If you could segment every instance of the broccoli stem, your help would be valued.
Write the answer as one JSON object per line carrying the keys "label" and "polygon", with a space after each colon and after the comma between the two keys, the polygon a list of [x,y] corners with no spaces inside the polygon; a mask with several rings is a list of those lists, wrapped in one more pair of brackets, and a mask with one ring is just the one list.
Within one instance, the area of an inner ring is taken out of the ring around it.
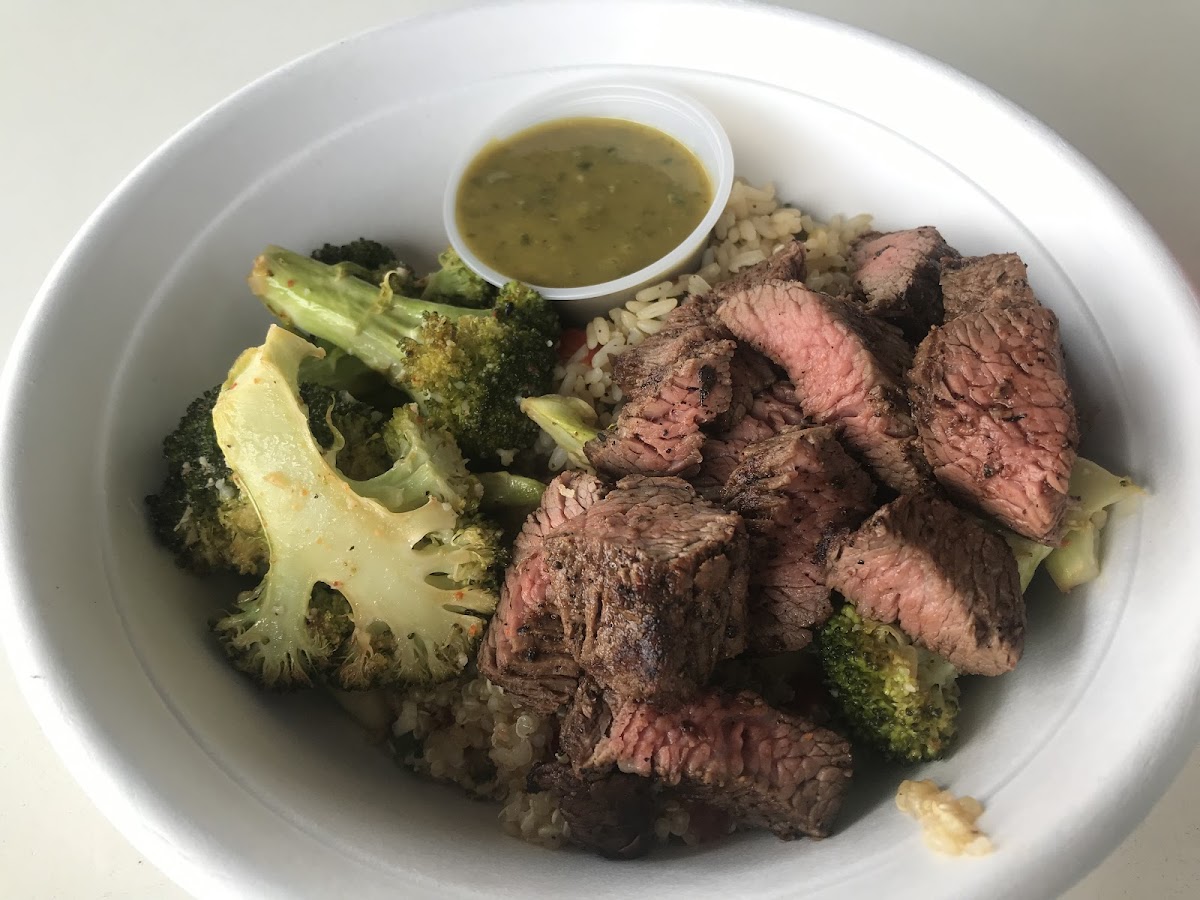
{"label": "broccoli stem", "polygon": [[1002,534],[1016,558],[1020,580],[1020,586],[1023,593],[1031,582],[1038,568],[1054,548],[1050,546],[1038,543],[1004,529]]}
{"label": "broccoli stem", "polygon": [[1059,590],[1065,593],[1098,577],[1100,570],[1099,556],[1100,542],[1100,528],[1090,520],[1083,525],[1069,532],[1064,540],[1063,545],[1047,555],[1044,566]]}
{"label": "broccoli stem", "polygon": [[534,508],[539,504],[546,485],[539,480],[502,471],[476,474],[476,477],[483,487],[481,506],[485,509],[512,508]]}
{"label": "broccoli stem", "polygon": [[1066,517],[1067,530],[1060,547],[1045,546],[1009,532],[1003,534],[1017,560],[1023,591],[1027,588],[1038,566],[1043,565],[1059,590],[1065,593],[1098,577],[1100,570],[1100,547],[1101,533],[1107,520],[1109,507],[1144,491],[1128,478],[1117,476],[1090,460],[1079,457],[1072,471],[1068,490],[1075,504]]}
{"label": "broccoli stem", "polygon": [[355,276],[342,266],[331,266],[276,246],[270,246],[256,259],[248,281],[250,287],[269,310],[287,324],[344,349],[373,369],[384,373],[395,383],[403,383],[397,349],[401,342],[418,336],[425,316],[431,312],[452,321],[467,316],[490,315],[490,310],[469,309],[393,295],[387,286],[377,287]]}
{"label": "broccoli stem", "polygon": [[590,463],[584,451],[585,445],[601,433],[596,426],[596,413],[588,403],[579,398],[553,394],[523,399],[521,403],[521,410],[555,441],[556,445],[566,451],[570,460],[579,467],[590,468]]}

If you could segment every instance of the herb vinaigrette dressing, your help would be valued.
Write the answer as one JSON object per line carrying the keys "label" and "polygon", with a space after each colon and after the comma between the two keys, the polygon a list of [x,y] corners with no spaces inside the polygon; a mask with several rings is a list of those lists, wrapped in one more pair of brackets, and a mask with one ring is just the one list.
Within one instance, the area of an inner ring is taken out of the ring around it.
{"label": "herb vinaigrette dressing", "polygon": [[537,125],[485,147],[466,170],[456,198],[457,225],[466,243],[481,260],[509,278],[544,287],[574,287],[602,283],[628,275],[656,261],[678,246],[703,219],[714,197],[711,178],[694,154],[670,135],[639,123],[614,118],[569,118]]}

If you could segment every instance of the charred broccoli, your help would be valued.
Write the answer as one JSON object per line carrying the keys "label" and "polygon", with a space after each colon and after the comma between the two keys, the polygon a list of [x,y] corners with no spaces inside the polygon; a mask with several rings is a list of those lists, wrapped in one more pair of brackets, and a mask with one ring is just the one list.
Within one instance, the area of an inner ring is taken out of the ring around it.
{"label": "charred broccoli", "polygon": [[537,437],[537,428],[521,414],[518,404],[523,397],[547,392],[552,377],[559,326],[555,312],[540,295],[526,286],[511,282],[499,291],[490,309],[471,309],[398,296],[387,281],[377,287],[338,266],[330,266],[277,247],[269,247],[256,261],[249,279],[250,288],[284,323],[332,343],[354,355],[413,398],[429,421],[450,431],[467,457],[486,461],[507,451],[528,448]]}
{"label": "charred broccoli", "polygon": [[311,258],[330,266],[340,265],[347,272],[377,285],[389,276],[395,290],[406,290],[413,282],[412,270],[401,261],[393,250],[380,242],[364,238],[360,238],[343,245],[326,244],[311,253]]}
{"label": "charred broccoli", "polygon": [[420,299],[425,301],[472,308],[490,308],[495,302],[496,288],[467,266],[456,251],[449,248],[437,257],[440,269],[425,277]]}
{"label": "charred broccoli", "polygon": [[862,617],[848,603],[827,622],[819,633],[819,650],[825,682],[852,734],[888,758],[905,763],[942,758],[955,738],[959,699],[956,670],[946,660],[918,646],[896,628]]}
{"label": "charred broccoli", "polygon": [[226,462],[260,520],[270,559],[261,584],[240,596],[236,608],[213,626],[233,664],[267,687],[280,690],[306,686],[321,679],[341,689],[362,690],[396,683],[441,680],[459,673],[466,664],[496,603],[493,568],[498,558],[498,530],[470,516],[481,492],[449,437],[426,425],[412,410],[400,409],[384,434],[392,450],[403,454],[385,474],[361,481],[347,479],[330,462],[342,439],[335,432],[332,449],[326,450],[311,431],[296,379],[303,360],[322,351],[295,335],[273,325],[263,346],[245,351],[230,372],[212,410],[215,432]]}
{"label": "charred broccoli", "polygon": [[[214,431],[212,414],[220,389],[212,388],[190,404],[175,429],[163,440],[163,455],[169,472],[158,492],[146,498],[151,525],[160,542],[172,550],[180,564],[200,574],[226,570],[249,574],[257,572],[267,563],[267,549],[257,515],[226,464]],[[326,452],[335,446],[334,429],[340,437],[336,464],[351,477],[365,479],[384,471],[392,464],[380,431],[384,417],[346,393],[313,384],[301,386],[301,398],[308,411],[309,427],[318,445]]]}

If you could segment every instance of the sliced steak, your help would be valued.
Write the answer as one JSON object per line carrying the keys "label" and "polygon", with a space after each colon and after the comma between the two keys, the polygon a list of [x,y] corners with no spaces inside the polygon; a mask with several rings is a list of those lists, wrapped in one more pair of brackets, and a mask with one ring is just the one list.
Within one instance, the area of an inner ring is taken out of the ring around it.
{"label": "sliced steak", "polygon": [[924,450],[939,482],[957,499],[993,516],[1018,533],[1042,543],[1055,543],[1061,538],[1062,520],[1069,503],[1068,483],[1076,458],[1079,437],[1072,395],[1066,377],[1056,316],[1043,306],[1017,306],[962,314],[933,331],[920,346],[910,377],[910,396]]}
{"label": "sliced steak", "polygon": [[1017,254],[1007,253],[944,260],[942,265],[941,284],[946,321],[961,315],[994,308],[1039,306],[1027,279],[1027,267]]}
{"label": "sliced steak", "polygon": [[529,709],[548,715],[566,704],[575,690],[580,670],[565,644],[561,619],[557,607],[546,598],[551,576],[543,555],[544,538],[571,518],[579,515],[606,494],[608,489],[596,476],[581,472],[563,472],[548,485],[538,508],[530,515],[513,545],[512,561],[506,571],[499,602],[478,655],[479,671]]}
{"label": "sliced steak", "polygon": [[744,451],[750,444],[773,436],[786,427],[808,423],[792,384],[787,381],[777,381],[757,393],[745,415],[731,429],[711,435],[703,447],[703,460],[700,470],[691,480],[698,493],[707,499],[717,502],[721,500],[721,490],[736,467],[740,464]]}
{"label": "sliced steak", "polygon": [[769,707],[760,697],[747,692],[734,696],[709,690],[675,707],[634,700],[619,700],[607,714],[612,722],[592,747],[577,747],[576,770],[608,772],[615,766],[620,771],[657,779],[687,796],[727,811],[742,825],[768,828],[784,840],[804,835],[817,838],[828,836],[853,772],[849,743],[833,731]]}
{"label": "sliced steak", "polygon": [[805,413],[820,423],[838,426],[845,444],[886,484],[901,492],[919,491],[929,483],[929,470],[916,441],[916,430],[901,383],[913,356],[899,330],[864,313],[853,302],[814,292],[796,283],[773,282],[732,294],[719,306],[718,315],[732,332],[786,369]]}
{"label": "sliced steak", "polygon": [[729,338],[720,323],[713,320],[711,307],[703,303],[687,302],[678,306],[665,317],[658,332],[648,336],[637,347],[631,347],[616,357],[613,364],[613,381],[622,391],[630,403],[660,393],[662,386],[677,370],[680,362],[691,359],[705,360],[715,356],[728,358],[733,353],[733,346],[724,344]]}
{"label": "sliced steak", "polygon": [[614,365],[613,378],[627,398],[612,429],[603,432],[585,446],[585,454],[597,470],[616,477],[628,474],[669,475],[692,474],[699,468],[704,435],[701,428],[728,410],[732,399],[731,365],[736,345],[718,324],[709,321],[704,309],[686,303],[672,311],[661,330],[620,355]]}
{"label": "sliced steak", "polygon": [[856,527],[872,510],[873,484],[866,472],[845,453],[830,427],[787,427],[777,435],[750,445],[723,489],[724,505],[742,516],[750,536],[752,566],[748,604],[748,649],[767,655],[800,649],[811,641],[811,628],[824,623],[833,612],[824,573],[824,545],[835,531]]}
{"label": "sliced steak", "polygon": [[545,557],[552,573],[550,595],[561,611],[567,644],[579,665],[605,688],[633,698],[685,696],[707,680],[719,659],[738,654],[744,649],[747,581],[747,536],[740,517],[698,497],[690,485],[678,478],[626,477],[604,498],[545,538]]}
{"label": "sliced steak", "polygon": [[606,699],[604,689],[591,677],[585,675],[580,678],[577,688],[560,725],[559,738],[560,749],[573,763],[588,758],[593,748],[607,733],[612,721],[611,709]]}
{"label": "sliced steak", "polygon": [[779,380],[780,376],[775,366],[764,356],[746,344],[738,344],[731,361],[731,402],[726,412],[715,418],[708,429],[709,433],[721,433],[735,427],[752,410],[756,396]]}
{"label": "sliced steak", "polygon": [[569,828],[569,838],[574,844],[609,858],[632,859],[646,854],[653,845],[654,804],[649,780],[632,775],[616,772],[599,776],[576,773],[569,765],[556,762],[538,764],[530,772],[526,783],[530,793],[546,790],[553,791],[558,797],[558,808]]}
{"label": "sliced steak", "polygon": [[1025,608],[1015,560],[1004,539],[948,502],[929,495],[906,495],[886,505],[829,552],[827,582],[852,602],[862,615],[886,623],[895,623],[916,642],[941,655],[962,672],[995,676],[1013,669],[1021,655],[1025,628]]}
{"label": "sliced steak", "polygon": [[859,238],[851,249],[852,282],[863,297],[867,311],[898,326],[912,343],[919,342],[933,325],[942,322],[943,312],[940,279],[942,258],[957,256],[957,252],[947,244],[936,228],[926,226],[913,229],[882,234],[870,233]]}
{"label": "sliced steak", "polygon": [[711,294],[718,301],[736,292],[771,281],[803,281],[806,276],[806,256],[803,242],[793,239],[784,244],[765,260],[740,271],[713,287]]}

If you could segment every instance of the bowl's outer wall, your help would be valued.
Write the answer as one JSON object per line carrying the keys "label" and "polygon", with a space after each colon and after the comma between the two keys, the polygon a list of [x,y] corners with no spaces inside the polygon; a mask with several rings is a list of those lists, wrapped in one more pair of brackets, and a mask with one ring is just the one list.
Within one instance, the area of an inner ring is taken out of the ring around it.
{"label": "bowl's outer wall", "polygon": [[[52,273],[10,356],[3,389],[3,559],[10,616],[9,649],[47,731],[91,795],[159,866],[199,896],[323,896],[335,893],[518,896],[559,893],[566,883],[591,896],[661,893],[856,896],[885,884],[891,896],[1051,896],[1097,861],[1146,811],[1195,741],[1200,624],[1184,572],[1200,489],[1188,455],[1200,434],[1177,385],[1197,383],[1197,311],[1186,285],[1144,223],[1089,166],[1020,112],[919,56],[841,27],[771,9],[718,3],[615,3],[586,29],[566,27],[587,14],[588,4],[500,6],[422,20],[339,45],[259,82],[199,120],[141,167],[89,222]],[[227,670],[204,633],[214,591],[186,579],[148,542],[140,499],[155,483],[157,443],[189,397],[219,379],[237,350],[259,339],[267,321],[242,286],[249,258],[265,242],[306,245],[366,233],[401,241],[426,261],[443,240],[435,232],[446,152],[489,107],[603,65],[648,62],[714,109],[730,133],[742,174],[778,180],[782,194],[820,213],[874,211],[884,227],[937,223],[964,252],[1016,249],[1030,262],[1033,284],[1061,318],[1092,457],[1130,470],[1153,494],[1115,518],[1101,581],[1069,598],[1033,595],[1028,656],[1014,676],[970,685],[962,749],[928,773],[984,800],[1001,854],[968,867],[950,867],[923,853],[909,824],[887,809],[893,772],[865,782],[854,795],[837,840],[782,846],[762,836],[743,836],[701,854],[618,868],[592,858],[547,854],[503,837],[490,816],[448,791],[401,777],[316,697],[264,698]],[[805,49],[807,71],[839,73],[837,78],[801,80],[788,59],[755,51],[752,37],[766,32]],[[948,127],[926,97],[963,111],[971,127]],[[490,38],[502,28],[527,45],[498,54]],[[456,65],[441,58],[453,37]],[[551,71],[525,72],[529,58]],[[653,37],[670,27],[678,41]]]}

